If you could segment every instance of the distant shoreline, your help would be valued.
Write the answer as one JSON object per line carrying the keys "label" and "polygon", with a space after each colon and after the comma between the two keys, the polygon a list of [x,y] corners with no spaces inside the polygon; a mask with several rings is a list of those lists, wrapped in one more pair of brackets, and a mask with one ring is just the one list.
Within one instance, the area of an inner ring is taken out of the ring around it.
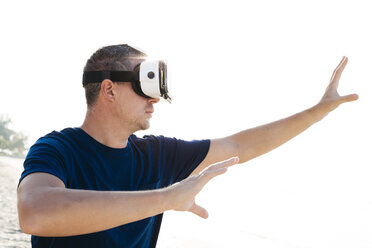
{"label": "distant shoreline", "polygon": [[25,158],[7,156],[5,155],[0,155],[0,166],[18,166],[18,167],[23,165],[23,162]]}
{"label": "distant shoreline", "polygon": [[3,229],[0,233],[0,247],[19,247],[21,248],[30,247],[30,235],[23,234],[20,229],[18,221],[17,208],[17,201],[16,192],[19,178],[23,170],[23,164],[24,158],[17,158],[0,155],[0,209],[2,210],[0,213],[0,227]]}

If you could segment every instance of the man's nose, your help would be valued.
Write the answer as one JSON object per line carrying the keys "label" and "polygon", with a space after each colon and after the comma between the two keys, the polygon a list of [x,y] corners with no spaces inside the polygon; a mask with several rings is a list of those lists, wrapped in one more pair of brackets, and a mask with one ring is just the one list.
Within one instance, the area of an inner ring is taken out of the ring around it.
{"label": "man's nose", "polygon": [[149,98],[149,102],[153,104],[158,103],[160,100],[160,98]]}

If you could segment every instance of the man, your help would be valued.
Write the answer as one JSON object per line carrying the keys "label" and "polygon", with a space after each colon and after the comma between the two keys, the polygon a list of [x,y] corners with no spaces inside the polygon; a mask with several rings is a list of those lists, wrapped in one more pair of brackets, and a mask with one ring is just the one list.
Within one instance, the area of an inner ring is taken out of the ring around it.
{"label": "man", "polygon": [[144,93],[146,87],[139,84],[138,79],[128,80],[115,80],[106,74],[99,80],[93,80],[91,76],[96,72],[121,71],[125,77],[133,76],[144,63],[147,55],[127,45],[102,47],[90,57],[84,69],[84,84],[88,108],[85,120],[80,128],[68,128],[58,132],[53,132],[39,139],[31,148],[26,158],[18,190],[18,209],[20,224],[23,231],[32,235],[32,247],[155,247],[160,227],[163,212],[169,210],[190,211],[204,218],[208,217],[208,212],[194,201],[196,195],[210,179],[225,172],[228,167],[239,162],[244,162],[261,155],[281,145],[308,128],[343,103],[356,100],[358,95],[339,96],[337,90],[339,79],[348,59],[344,57],[334,72],[328,87],[319,103],[304,111],[284,119],[238,133],[224,138],[196,141],[186,141],[157,136],[136,137],[133,132],[149,128],[149,121],[153,112],[153,105],[160,100],[156,97],[150,97]]}

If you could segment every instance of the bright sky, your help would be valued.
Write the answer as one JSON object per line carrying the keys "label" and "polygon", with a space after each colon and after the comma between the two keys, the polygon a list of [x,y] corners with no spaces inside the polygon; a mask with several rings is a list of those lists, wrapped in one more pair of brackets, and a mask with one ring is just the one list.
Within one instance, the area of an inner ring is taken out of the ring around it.
{"label": "bright sky", "polygon": [[[106,1],[3,1],[0,5],[0,65],[1,71],[0,114],[8,114],[14,122],[14,128],[29,135],[31,144],[39,137],[51,131],[81,125],[85,114],[85,100],[81,81],[84,64],[91,54],[101,46],[123,43],[127,43],[142,49],[152,57],[167,60],[174,103],[161,102],[156,106],[151,128],[138,134],[150,133],[189,139],[211,138],[219,137],[285,117],[310,107],[317,103],[325,89],[333,70],[344,55],[350,58],[341,80],[339,90],[340,94],[358,93],[361,100],[341,107],[299,137],[266,156],[254,160],[239,168],[233,168],[229,176],[216,180],[200,195],[200,201],[209,208],[212,216],[208,223],[186,215],[184,221],[190,225],[202,225],[206,229],[223,224],[237,227],[245,235],[227,230],[202,235],[194,233],[195,240],[222,239],[218,243],[222,248],[225,241],[248,235],[262,242],[262,246],[246,239],[240,241],[256,247],[372,247],[372,213],[372,185],[370,181],[372,161],[370,157],[372,91],[370,74],[372,49],[371,23],[372,17],[368,1],[304,1],[274,0],[252,1]],[[175,218],[181,218],[179,213],[171,215]],[[160,242],[165,242],[166,236],[161,236]]]}

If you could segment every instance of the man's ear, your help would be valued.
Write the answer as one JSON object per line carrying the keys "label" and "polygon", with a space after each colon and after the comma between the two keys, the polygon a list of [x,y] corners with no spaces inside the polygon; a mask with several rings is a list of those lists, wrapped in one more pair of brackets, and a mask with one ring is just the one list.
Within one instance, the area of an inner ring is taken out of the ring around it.
{"label": "man's ear", "polygon": [[107,79],[106,79],[102,81],[101,86],[101,93],[105,99],[111,102],[114,100],[114,84],[111,80]]}

